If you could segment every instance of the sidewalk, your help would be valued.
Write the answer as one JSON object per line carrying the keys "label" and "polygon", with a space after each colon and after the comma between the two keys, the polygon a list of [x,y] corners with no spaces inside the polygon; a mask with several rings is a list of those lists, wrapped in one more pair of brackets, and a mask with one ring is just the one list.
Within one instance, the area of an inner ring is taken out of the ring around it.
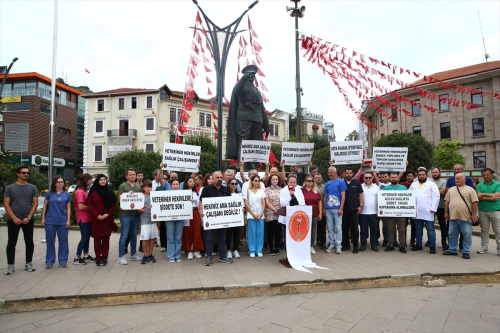
{"label": "sidewalk", "polygon": [[[470,260],[464,260],[460,255],[455,257],[441,256],[442,248],[438,246],[436,255],[430,255],[427,248],[421,251],[402,254],[397,251],[387,253],[382,250],[377,253],[369,249],[356,255],[349,251],[339,255],[318,250],[316,255],[312,256],[313,261],[329,270],[311,270],[312,274],[286,268],[277,262],[287,256],[284,252],[279,256],[269,256],[266,252],[264,258],[250,258],[242,252],[242,259],[234,259],[234,263],[229,265],[217,262],[218,257],[214,257],[214,264],[210,267],[204,267],[204,259],[187,260],[185,253],[181,263],[169,263],[165,253],[156,248],[154,254],[158,261],[154,264],[141,265],[139,261],[129,261],[129,265],[120,265],[116,262],[118,255],[118,234],[112,234],[109,261],[108,266],[98,267],[92,264],[81,266],[72,264],[77,244],[80,238],[80,232],[71,231],[69,236],[70,250],[70,258],[66,269],[59,268],[57,264],[50,270],[45,270],[45,244],[40,243],[44,237],[44,229],[35,229],[35,252],[33,262],[37,270],[30,273],[24,270],[24,244],[22,236],[19,237],[16,254],[16,272],[12,275],[3,275],[6,265],[5,252],[0,251],[1,272],[0,279],[0,299],[9,300],[64,296],[86,295],[177,290],[200,288],[226,287],[232,285],[247,285],[258,283],[265,284],[304,283],[322,280],[332,281],[342,281],[347,279],[377,278],[403,274],[413,274],[490,273],[500,272],[500,256],[497,255],[495,241],[490,239],[490,254],[475,254],[480,245],[480,237],[474,237]],[[7,227],[0,227],[0,248],[5,248],[7,241]],[[93,240],[91,240],[91,253],[93,256]]]}

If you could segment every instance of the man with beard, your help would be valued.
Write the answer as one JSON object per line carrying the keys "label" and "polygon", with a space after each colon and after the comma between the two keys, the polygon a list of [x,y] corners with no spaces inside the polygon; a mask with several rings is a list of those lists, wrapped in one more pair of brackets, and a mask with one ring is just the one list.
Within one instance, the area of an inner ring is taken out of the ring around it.
{"label": "man with beard", "polygon": [[423,250],[422,244],[423,232],[424,223],[425,224],[427,231],[430,248],[430,254],[436,254],[435,244],[436,246],[436,235],[434,227],[434,215],[437,211],[438,205],[439,205],[440,195],[437,185],[433,182],[428,180],[427,171],[424,167],[420,167],[417,171],[418,183],[413,183],[409,189],[415,193],[417,215],[414,220],[416,229],[416,245],[411,248],[411,251]]}
{"label": "man with beard", "polygon": [[448,236],[448,226],[447,222],[445,218],[445,208],[444,210],[445,203],[444,198],[445,200],[446,188],[446,180],[442,179],[440,170],[438,167],[434,167],[431,171],[432,176],[432,180],[438,188],[440,195],[440,199],[438,207],[436,214],[440,228],[441,232],[441,243],[444,251],[448,250],[448,246],[447,242]]}
{"label": "man with beard", "polygon": [[[396,224],[399,237],[399,249],[401,253],[407,253],[405,248],[406,242],[406,232],[405,217],[386,217],[386,223],[388,232],[388,245],[384,251],[387,252],[395,250],[395,240]],[[390,185],[385,186],[383,189],[385,191],[407,191],[407,188],[399,183],[399,174],[395,172],[391,172],[390,177]]]}
{"label": "man with beard", "polygon": [[[206,257],[205,266],[212,266],[212,257],[214,240],[218,235],[218,250],[220,255],[219,262],[229,264],[233,262],[232,259],[227,258],[226,243],[226,236],[227,228],[221,228],[217,229],[213,229],[207,230],[206,252],[207,256]],[[202,202],[204,198],[231,196],[231,192],[227,186],[222,186],[222,181],[223,179],[222,172],[217,171],[212,174],[213,184],[203,188],[202,195],[200,196],[199,211],[201,216],[204,217],[203,208],[203,204]]]}
{"label": "man with beard", "polygon": [[364,172],[364,183],[362,184],[363,192],[363,208],[359,217],[361,233],[361,246],[358,251],[363,251],[366,249],[368,234],[368,228],[371,248],[374,252],[379,252],[377,245],[379,226],[379,218],[377,215],[377,198],[380,187],[373,183],[374,174],[373,176],[371,172]]}
{"label": "man with beard", "polygon": [[358,253],[359,225],[358,215],[360,214],[363,208],[363,189],[359,180],[353,179],[354,173],[352,168],[348,167],[345,170],[345,179],[344,179],[347,189],[345,195],[345,202],[342,220],[342,251],[350,249],[350,236],[352,236],[353,248],[353,253]]}

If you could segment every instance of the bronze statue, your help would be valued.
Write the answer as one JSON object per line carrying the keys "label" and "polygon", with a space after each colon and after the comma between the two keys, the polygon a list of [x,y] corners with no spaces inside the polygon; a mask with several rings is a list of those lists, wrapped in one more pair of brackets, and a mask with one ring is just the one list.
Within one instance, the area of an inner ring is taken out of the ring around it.
{"label": "bronze statue", "polygon": [[269,134],[269,121],[263,103],[262,97],[260,91],[253,85],[258,68],[254,65],[249,65],[242,69],[243,76],[235,86],[232,92],[227,127],[226,152],[226,158],[241,160],[241,144],[242,140],[263,140],[262,131],[263,128],[267,138]]}

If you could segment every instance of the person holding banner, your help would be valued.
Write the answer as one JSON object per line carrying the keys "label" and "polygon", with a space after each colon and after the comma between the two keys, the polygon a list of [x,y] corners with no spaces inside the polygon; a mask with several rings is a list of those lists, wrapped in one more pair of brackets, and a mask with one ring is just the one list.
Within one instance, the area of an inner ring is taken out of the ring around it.
{"label": "person holding banner", "polygon": [[330,166],[328,170],[328,175],[330,179],[326,184],[324,189],[325,197],[325,207],[328,231],[329,245],[325,252],[330,253],[334,251],[336,246],[336,253],[341,255],[342,251],[341,249],[342,235],[342,219],[343,209],[345,202],[345,192],[347,189],[345,182],[337,177],[337,170],[334,166]]}
{"label": "person holding banner", "polygon": [[142,186],[144,194],[144,207],[138,210],[139,215],[140,213],[141,227],[140,239],[142,242],[142,246],[144,254],[140,264],[145,264],[149,262],[153,263],[157,262],[153,255],[154,242],[158,236],[158,231],[157,224],[153,221],[151,221],[151,201],[150,194],[152,190],[152,182],[149,180],[144,180]]}
{"label": "person holding banner", "polygon": [[286,178],[285,173],[284,161],[280,161],[281,173],[278,168],[274,166],[269,170],[270,163],[268,162],[265,163],[266,167],[265,168],[265,174],[262,178],[262,182],[266,184],[270,176],[275,175],[279,175],[281,180],[279,186],[280,184],[280,186],[285,184],[285,180]]}
{"label": "person holding banner", "polygon": [[[290,174],[288,178],[288,186],[284,188],[280,191],[280,204],[282,207],[287,206],[305,205],[305,200],[301,188],[297,183],[297,178],[294,174]],[[287,222],[286,220],[286,216],[279,216],[279,222],[282,224],[286,232],[286,226]],[[286,236],[285,238],[285,244],[286,242]]]}
{"label": "person holding banner", "polygon": [[[167,235],[168,241],[167,252],[170,262],[178,262],[182,261],[180,257],[181,246],[183,251],[188,252],[188,260],[192,260],[194,256],[198,259],[201,258],[200,251],[204,250],[203,240],[201,233],[201,220],[198,208],[200,200],[200,195],[196,190],[193,177],[188,177],[184,182],[184,190],[192,190],[191,199],[193,210],[193,219],[187,220],[183,231],[182,228],[184,221],[167,221]],[[172,185],[177,184],[179,180],[176,180]]]}
{"label": "person holding banner", "polygon": [[305,181],[302,190],[305,202],[306,205],[314,207],[312,208],[312,212],[313,210],[311,229],[311,254],[316,254],[314,247],[315,242],[316,238],[316,233],[318,221],[321,221],[322,217],[322,204],[321,195],[319,191],[314,182],[314,177],[310,175],[305,177]]}
{"label": "person holding banner", "polygon": [[[396,224],[399,237],[399,251],[402,253],[407,253],[405,248],[406,244],[406,217],[386,217],[386,221],[388,237],[388,245],[384,251],[387,252],[394,251],[396,242],[395,238],[396,232]],[[403,185],[399,184],[399,174],[396,172],[390,172],[390,181],[391,185],[387,185],[382,189],[385,191],[407,191],[407,188]]]}
{"label": "person holding banner", "polygon": [[260,188],[260,177],[257,175],[253,175],[251,179],[247,191],[245,199],[245,205],[247,212],[247,218],[248,222],[247,227],[247,235],[249,252],[248,252],[251,258],[255,258],[256,254],[259,258],[263,257],[264,228],[264,211],[266,194],[263,189]]}
{"label": "person holding banner", "polygon": [[264,212],[265,216],[265,222],[268,227],[267,241],[270,249],[270,255],[272,256],[280,254],[279,248],[282,228],[280,223],[278,221],[278,209],[281,207],[280,202],[280,193],[282,189],[279,185],[281,182],[280,176],[276,174],[270,176],[266,184],[265,195],[266,193],[266,207]]}
{"label": "person holding banner", "polygon": [[[238,246],[239,242],[240,226],[235,227],[227,228],[226,238],[227,258],[232,259],[233,255],[232,250],[234,253],[234,258],[240,258],[239,250]],[[242,207],[246,206],[243,199],[237,188],[238,184],[236,178],[231,178],[227,183],[232,196],[236,196],[241,197]],[[231,248],[231,239],[233,245]]]}

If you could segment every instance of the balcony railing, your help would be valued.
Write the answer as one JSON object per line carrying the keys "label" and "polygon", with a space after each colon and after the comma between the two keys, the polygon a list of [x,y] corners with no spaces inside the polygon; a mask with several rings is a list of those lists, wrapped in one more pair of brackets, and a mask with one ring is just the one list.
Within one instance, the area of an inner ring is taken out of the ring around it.
{"label": "balcony railing", "polygon": [[120,136],[127,137],[131,136],[132,138],[136,138],[137,136],[137,130],[135,129],[115,129],[111,130],[107,130],[107,137],[113,137]]}
{"label": "balcony railing", "polygon": [[[51,93],[49,90],[39,89],[16,89],[14,90],[4,90],[2,93],[2,97],[19,96],[37,96],[45,99],[51,101]],[[63,100],[59,97],[56,97],[56,103],[73,108],[73,109],[77,109],[77,103],[68,101],[67,100]]]}

